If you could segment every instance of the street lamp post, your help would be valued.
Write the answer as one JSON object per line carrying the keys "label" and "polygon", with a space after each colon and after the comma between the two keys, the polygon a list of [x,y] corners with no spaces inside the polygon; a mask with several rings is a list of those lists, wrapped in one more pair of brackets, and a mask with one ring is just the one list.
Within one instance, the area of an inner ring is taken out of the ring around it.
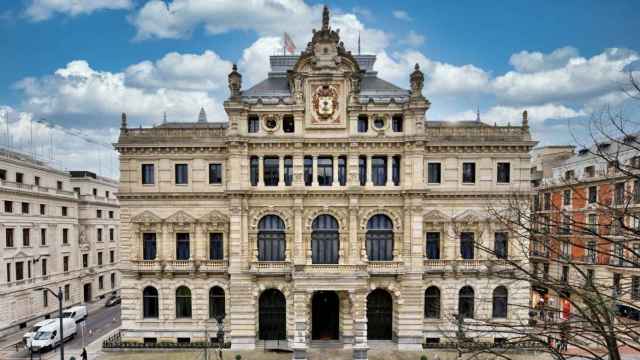
{"label": "street lamp post", "polygon": [[40,291],[45,290],[51,293],[58,299],[59,305],[59,311],[60,343],[60,360],[64,360],[64,343],[63,320],[63,294],[62,289],[60,286],[57,294],[49,288],[43,287],[45,288],[38,288],[33,291]]}

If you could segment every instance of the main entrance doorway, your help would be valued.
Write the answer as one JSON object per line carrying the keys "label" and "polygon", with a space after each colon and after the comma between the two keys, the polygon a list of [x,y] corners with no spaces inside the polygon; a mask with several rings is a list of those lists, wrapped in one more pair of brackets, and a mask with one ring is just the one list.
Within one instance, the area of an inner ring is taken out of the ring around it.
{"label": "main entrance doorway", "polygon": [[91,291],[91,283],[85,283],[83,287],[83,296],[84,302],[90,302],[92,298]]}
{"label": "main entrance doorway", "polygon": [[392,340],[392,318],[393,308],[391,295],[386,291],[382,289],[376,289],[369,294],[367,298],[367,338],[373,340]]}
{"label": "main entrance doorway", "polygon": [[282,340],[286,339],[286,301],[284,296],[278,289],[268,289],[263,292],[259,299],[259,338],[262,340]]}
{"label": "main entrance doorway", "polygon": [[313,294],[312,301],[312,340],[335,340],[339,339],[339,298],[335,291],[318,291]]}

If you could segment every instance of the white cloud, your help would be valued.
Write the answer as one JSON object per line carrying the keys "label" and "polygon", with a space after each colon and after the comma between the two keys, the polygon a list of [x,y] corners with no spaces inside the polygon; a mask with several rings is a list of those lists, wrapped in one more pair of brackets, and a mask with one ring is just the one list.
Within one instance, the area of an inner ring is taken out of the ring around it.
{"label": "white cloud", "polygon": [[511,56],[509,62],[518,72],[529,73],[536,72],[564,67],[572,58],[578,57],[578,49],[571,47],[563,47],[555,50],[548,54],[544,54],[540,52],[530,52],[524,50]]}
{"label": "white cloud", "polygon": [[399,42],[402,44],[409,45],[407,46],[413,47],[417,47],[423,44],[425,40],[424,36],[415,32],[412,30]]}
{"label": "white cloud", "polygon": [[402,10],[394,10],[393,12],[392,10],[392,15],[397,19],[405,21],[412,21],[412,19],[406,11]]}
{"label": "white cloud", "polygon": [[[528,119],[530,124],[542,123],[548,119],[562,119],[573,118],[586,115],[583,110],[575,110],[569,107],[560,104],[546,103],[546,104],[524,107],[513,107],[500,105],[491,107],[489,110],[480,114],[481,121],[487,123],[496,123],[502,125],[509,123],[513,125],[517,125],[521,124],[523,111],[527,110],[528,114]],[[476,110],[468,110],[463,112],[448,115],[444,117],[444,120],[451,121],[472,120],[476,119]]]}
{"label": "white cloud", "polygon": [[[519,69],[525,69],[532,72],[511,71],[493,80],[493,88],[499,100],[509,103],[526,104],[537,104],[552,101],[582,101],[621,89],[628,76],[621,71],[628,64],[640,58],[637,53],[631,50],[619,48],[612,48],[590,58],[574,56],[567,59],[566,54],[572,50],[564,50],[556,53],[553,60],[546,61],[551,55],[542,57],[539,62],[523,60],[529,55],[516,55],[517,61],[512,56],[512,62]],[[563,66],[557,67],[564,62]]]}
{"label": "white cloud", "polygon": [[132,0],[43,0],[32,0],[25,11],[25,16],[34,21],[41,21],[49,19],[56,13],[65,14],[71,16],[76,16],[86,14],[90,14],[96,11],[106,9],[114,10],[119,9],[130,9],[133,5]]}
{"label": "white cloud", "polygon": [[282,43],[282,39],[279,37],[261,37],[250,46],[244,50],[241,58],[239,62],[239,70],[243,76],[243,88],[248,88],[260,81],[266,79],[268,71],[270,70],[269,55],[275,55]]}

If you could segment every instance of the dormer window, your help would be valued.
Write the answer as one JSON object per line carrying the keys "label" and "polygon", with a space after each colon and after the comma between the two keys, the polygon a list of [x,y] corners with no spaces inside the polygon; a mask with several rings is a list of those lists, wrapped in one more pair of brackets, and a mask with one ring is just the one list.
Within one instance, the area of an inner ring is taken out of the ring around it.
{"label": "dormer window", "polygon": [[397,114],[393,116],[392,121],[392,128],[393,132],[403,132],[403,117],[401,114]]}

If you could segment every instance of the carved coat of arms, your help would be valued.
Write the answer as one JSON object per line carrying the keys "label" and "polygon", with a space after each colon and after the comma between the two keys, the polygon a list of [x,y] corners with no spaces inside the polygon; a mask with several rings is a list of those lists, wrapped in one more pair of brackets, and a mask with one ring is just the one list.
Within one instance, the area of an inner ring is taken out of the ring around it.
{"label": "carved coat of arms", "polygon": [[337,90],[333,87],[328,85],[324,85],[317,88],[314,94],[312,104],[313,104],[313,108],[316,114],[320,119],[327,120],[333,117],[337,110],[338,106],[338,95]]}

